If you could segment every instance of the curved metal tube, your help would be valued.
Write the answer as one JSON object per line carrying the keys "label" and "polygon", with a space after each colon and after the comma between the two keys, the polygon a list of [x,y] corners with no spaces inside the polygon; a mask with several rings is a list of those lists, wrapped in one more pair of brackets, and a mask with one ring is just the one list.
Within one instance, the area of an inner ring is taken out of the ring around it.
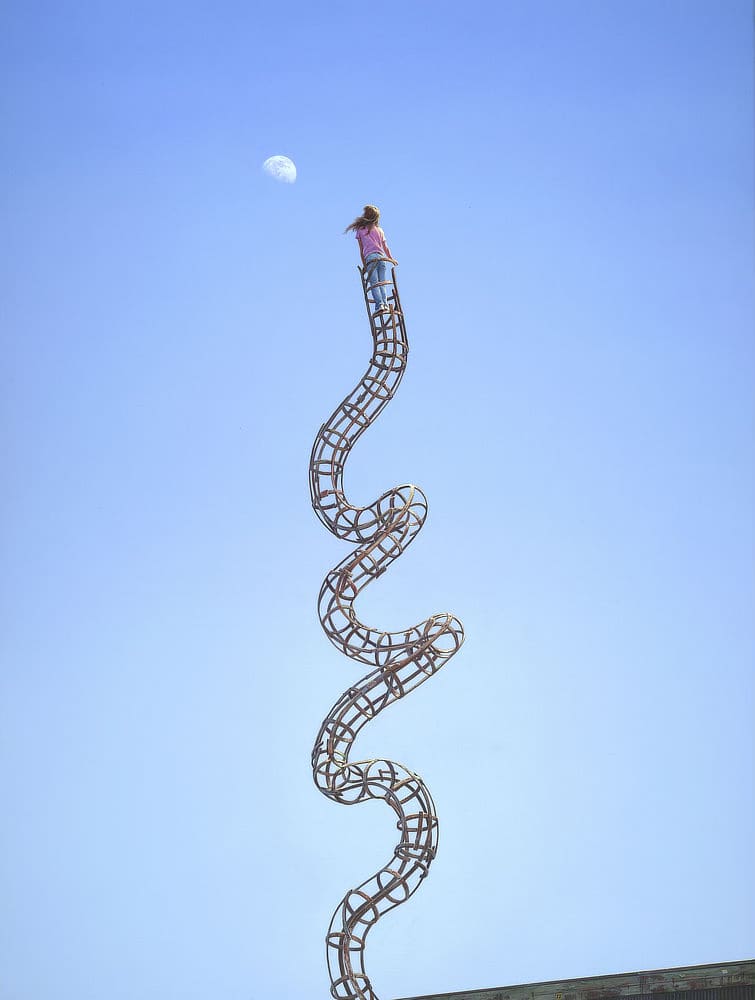
{"label": "curved metal tube", "polygon": [[438,822],[433,801],[420,776],[400,764],[384,759],[351,762],[348,755],[359,732],[368,721],[436,673],[459,650],[464,637],[462,624],[451,614],[441,613],[398,632],[380,631],[358,621],[353,604],[362,590],[400,556],[421,529],[427,514],[427,499],[418,487],[407,484],[385,492],[369,507],[355,507],[348,502],[343,491],[343,467],[355,442],[389,402],[403,377],[409,350],[393,268],[388,292],[389,312],[373,314],[370,309],[370,284],[363,268],[359,268],[373,339],[373,354],[365,375],[318,431],[310,458],[310,490],[315,513],[332,533],[359,546],[327,575],[319,592],[319,618],[329,640],[346,655],[373,668],[356,684],[348,688],[331,708],[321,726],[312,754],[313,777],[321,792],[339,803],[351,805],[371,799],[384,799],[396,814],[400,840],[386,865],[354,889],[348,891],[334,913],[325,941],[332,997],[338,1000],[378,1000],[363,965],[366,934],[382,915],[412,896],[427,873],[438,846]]}

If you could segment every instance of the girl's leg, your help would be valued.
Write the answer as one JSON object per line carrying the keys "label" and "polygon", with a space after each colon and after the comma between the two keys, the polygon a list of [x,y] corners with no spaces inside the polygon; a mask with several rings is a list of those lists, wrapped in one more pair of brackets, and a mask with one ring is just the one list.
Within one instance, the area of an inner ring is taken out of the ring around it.
{"label": "girl's leg", "polygon": [[385,273],[385,264],[378,255],[373,256],[371,255],[366,258],[365,262],[367,278],[370,289],[370,293],[376,310],[383,304],[384,296],[384,288],[378,284],[381,280],[381,270]]}
{"label": "girl's leg", "polygon": [[367,280],[370,286],[370,292],[376,310],[387,303],[388,299],[388,293],[383,283],[388,270],[388,265],[378,253],[374,257],[371,255],[364,261],[367,268]]}
{"label": "girl's leg", "polygon": [[380,284],[377,289],[382,304],[387,304],[388,295],[386,285],[382,283],[385,282],[387,274],[387,265],[386,261],[381,259],[378,263],[377,269],[377,279]]}

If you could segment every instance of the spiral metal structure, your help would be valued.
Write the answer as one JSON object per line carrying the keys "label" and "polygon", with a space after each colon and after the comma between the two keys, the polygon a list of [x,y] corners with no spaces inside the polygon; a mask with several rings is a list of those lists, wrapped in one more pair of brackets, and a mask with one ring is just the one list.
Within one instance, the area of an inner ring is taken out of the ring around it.
{"label": "spiral metal structure", "polygon": [[429,679],[460,649],[464,636],[462,624],[452,615],[444,612],[397,632],[383,631],[361,623],[353,607],[360,592],[398,558],[419,532],[427,515],[427,499],[418,487],[406,484],[387,491],[368,507],[357,507],[348,502],[343,489],[344,466],[352,446],[393,397],[406,369],[408,344],[394,270],[384,283],[389,306],[381,313],[371,312],[372,286],[364,268],[359,268],[373,340],[373,352],[367,372],[319,430],[313,446],[310,463],[310,488],[314,511],[326,527],[339,538],[357,544],[357,548],[328,573],[321,587],[318,608],[320,620],[328,639],[347,656],[371,668],[337,700],[322,723],[312,754],[313,777],[320,792],[347,806],[373,799],[384,799],[395,813],[400,837],[390,861],[354,889],[348,891],[334,912],[325,942],[332,997],[336,1000],[378,1000],[365,970],[364,955],[366,935],[382,915],[407,900],[423,881],[435,856],[438,842],[438,821],[432,797],[419,776],[401,764],[385,759],[350,761],[351,747],[361,729],[384,709]]}

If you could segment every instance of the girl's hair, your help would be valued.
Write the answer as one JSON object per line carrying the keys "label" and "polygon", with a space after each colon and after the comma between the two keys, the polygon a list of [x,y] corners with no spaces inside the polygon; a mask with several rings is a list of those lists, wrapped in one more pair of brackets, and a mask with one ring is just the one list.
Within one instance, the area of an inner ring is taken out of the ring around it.
{"label": "girl's hair", "polygon": [[344,231],[344,233],[361,228],[366,228],[371,229],[378,225],[380,214],[379,209],[373,205],[365,205],[361,216],[357,217]]}

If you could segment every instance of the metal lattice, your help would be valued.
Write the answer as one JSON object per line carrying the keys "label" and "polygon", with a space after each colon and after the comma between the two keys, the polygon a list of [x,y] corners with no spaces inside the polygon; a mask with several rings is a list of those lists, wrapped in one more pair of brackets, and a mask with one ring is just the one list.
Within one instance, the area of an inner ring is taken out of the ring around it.
{"label": "metal lattice", "polygon": [[337,1000],[377,1000],[364,966],[365,936],[381,916],[410,897],[427,874],[438,845],[438,821],[432,798],[420,777],[402,765],[388,760],[349,761],[350,748],[365,723],[436,673],[459,650],[464,638],[462,623],[446,612],[399,632],[379,631],[360,622],[353,607],[357,597],[370,581],[381,575],[415,538],[427,515],[427,500],[418,486],[404,485],[385,492],[369,507],[350,505],[343,492],[343,471],[352,446],[393,397],[404,374],[409,349],[394,268],[385,284],[389,304],[384,312],[371,312],[371,289],[376,283],[359,268],[373,339],[373,354],[366,374],[318,431],[310,459],[310,487],[313,506],[320,520],[335,536],[359,545],[328,574],[320,590],[318,609],[321,623],[329,640],[346,655],[373,668],[359,682],[348,688],[331,708],[321,726],[312,754],[314,781],[322,793],[339,803],[351,805],[371,799],[384,799],[396,813],[400,839],[389,862],[359,886],[347,892],[334,914],[325,940],[332,995]]}

